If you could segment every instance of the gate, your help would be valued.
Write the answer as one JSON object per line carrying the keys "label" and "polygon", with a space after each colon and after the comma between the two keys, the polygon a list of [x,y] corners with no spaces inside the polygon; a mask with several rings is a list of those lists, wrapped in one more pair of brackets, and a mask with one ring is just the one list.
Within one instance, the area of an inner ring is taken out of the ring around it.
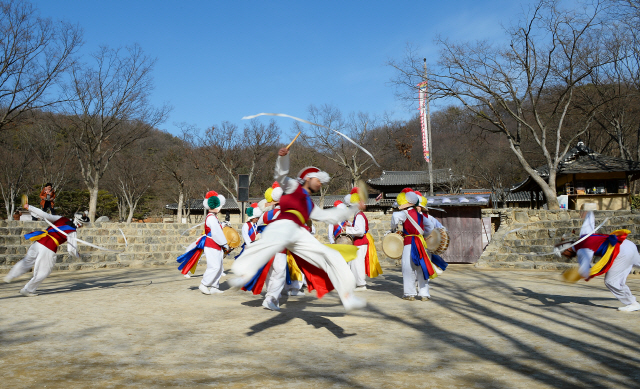
{"label": "gate", "polygon": [[430,214],[435,217],[447,228],[450,239],[450,243],[448,249],[441,257],[448,263],[473,263],[477,262],[483,252],[482,237],[482,219],[480,207],[466,206],[452,207],[446,207],[446,213],[435,210],[429,210]]}

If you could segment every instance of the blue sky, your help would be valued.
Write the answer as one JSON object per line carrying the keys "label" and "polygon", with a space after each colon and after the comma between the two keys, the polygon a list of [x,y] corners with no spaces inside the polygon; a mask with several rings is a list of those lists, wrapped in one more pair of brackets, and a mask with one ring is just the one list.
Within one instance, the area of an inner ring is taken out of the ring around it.
{"label": "blue sky", "polygon": [[[117,47],[138,43],[148,55],[157,59],[154,75],[155,85],[151,103],[159,105],[166,101],[174,107],[170,117],[160,128],[176,133],[176,123],[188,123],[203,129],[226,120],[242,126],[241,116],[263,112],[279,112],[306,118],[308,105],[333,104],[345,113],[361,111],[379,115],[387,112],[397,119],[407,119],[416,114],[394,98],[394,88],[388,84],[394,74],[386,61],[401,58],[408,43],[418,46],[431,63],[438,52],[433,42],[437,34],[457,40],[502,39],[502,26],[511,23],[528,3],[508,0],[459,1],[246,1],[82,0],[33,0],[43,16],[80,24],[84,31],[83,53],[93,52],[101,45]],[[293,125],[288,119],[277,119],[284,133]]]}

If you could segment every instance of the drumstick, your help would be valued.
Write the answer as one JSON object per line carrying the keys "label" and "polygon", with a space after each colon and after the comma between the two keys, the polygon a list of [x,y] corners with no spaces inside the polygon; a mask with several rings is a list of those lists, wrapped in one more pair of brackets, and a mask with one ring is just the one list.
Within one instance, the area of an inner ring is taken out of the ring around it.
{"label": "drumstick", "polygon": [[294,138],[286,147],[286,149],[289,149],[293,144],[299,136],[301,133],[302,132],[298,132],[296,136]]}

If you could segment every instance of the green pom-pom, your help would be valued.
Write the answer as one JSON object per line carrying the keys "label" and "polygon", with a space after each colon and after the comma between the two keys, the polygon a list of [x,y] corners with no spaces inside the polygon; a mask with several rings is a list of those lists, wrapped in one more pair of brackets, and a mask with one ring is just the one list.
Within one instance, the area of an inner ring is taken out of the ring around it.
{"label": "green pom-pom", "polygon": [[218,197],[216,196],[210,196],[207,203],[210,209],[215,209],[219,207],[220,207],[220,201]]}
{"label": "green pom-pom", "polygon": [[253,210],[255,210],[251,207],[250,207],[246,209],[245,212],[248,215],[246,216],[252,217],[253,215]]}

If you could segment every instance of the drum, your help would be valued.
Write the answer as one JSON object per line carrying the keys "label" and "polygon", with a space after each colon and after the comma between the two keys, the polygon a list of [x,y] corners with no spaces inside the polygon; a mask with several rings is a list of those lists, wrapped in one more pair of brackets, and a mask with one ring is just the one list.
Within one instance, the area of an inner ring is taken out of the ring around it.
{"label": "drum", "polygon": [[582,278],[580,275],[577,267],[573,267],[564,271],[562,274],[564,281],[570,283],[574,283],[578,281]]}
{"label": "drum", "polygon": [[447,232],[444,228],[435,228],[429,235],[425,240],[427,244],[427,248],[433,253],[437,255],[440,255],[445,252],[448,248],[449,244],[449,236]]}
{"label": "drum", "polygon": [[339,234],[337,238],[335,239],[335,243],[338,244],[352,245],[354,244],[354,240],[352,236],[347,234]]}
{"label": "drum", "polygon": [[398,233],[389,233],[383,238],[382,245],[383,251],[388,258],[395,259],[401,259],[404,246],[404,239],[402,235]]}
{"label": "drum", "polygon": [[225,226],[222,230],[223,230],[223,234],[225,235],[228,244],[231,249],[234,249],[238,247],[242,244],[242,240],[241,237],[235,229],[229,226]]}

